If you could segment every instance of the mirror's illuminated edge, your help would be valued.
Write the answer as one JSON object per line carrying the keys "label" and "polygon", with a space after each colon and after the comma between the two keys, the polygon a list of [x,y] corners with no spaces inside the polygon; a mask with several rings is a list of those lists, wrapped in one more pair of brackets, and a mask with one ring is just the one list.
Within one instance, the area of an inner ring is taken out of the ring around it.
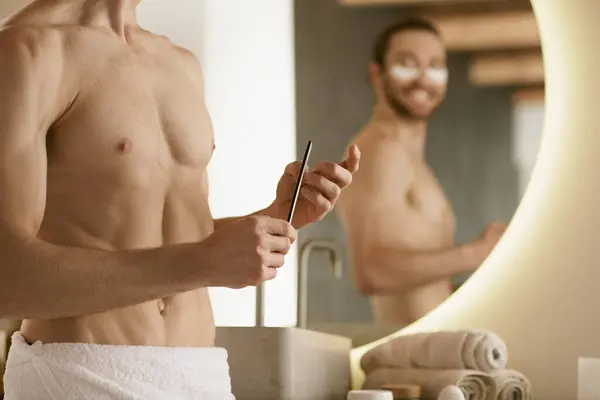
{"label": "mirror's illuminated edge", "polygon": [[[498,333],[507,343],[509,350],[509,367],[521,370],[532,380],[536,399],[577,398],[577,360],[579,356],[600,357],[600,314],[596,306],[600,283],[600,268],[596,268],[600,237],[598,230],[600,221],[600,169],[597,162],[600,149],[600,114],[598,98],[600,91],[600,77],[596,70],[600,56],[595,47],[600,30],[597,19],[600,14],[600,1],[576,0],[531,0],[540,29],[546,74],[546,120],[539,158],[526,194],[504,238],[480,270],[445,303],[421,320],[392,336],[420,331],[477,328],[486,328]],[[358,363],[364,352],[390,337],[353,350],[351,357],[354,388],[358,388],[364,379]]]}

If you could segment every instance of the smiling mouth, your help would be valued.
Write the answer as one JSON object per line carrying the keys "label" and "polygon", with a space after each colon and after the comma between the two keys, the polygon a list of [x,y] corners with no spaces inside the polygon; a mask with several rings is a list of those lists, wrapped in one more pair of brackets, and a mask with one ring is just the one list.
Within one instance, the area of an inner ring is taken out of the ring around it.
{"label": "smiling mouth", "polygon": [[424,89],[412,89],[407,93],[407,97],[410,102],[416,104],[414,105],[423,106],[428,105],[431,100],[431,95]]}

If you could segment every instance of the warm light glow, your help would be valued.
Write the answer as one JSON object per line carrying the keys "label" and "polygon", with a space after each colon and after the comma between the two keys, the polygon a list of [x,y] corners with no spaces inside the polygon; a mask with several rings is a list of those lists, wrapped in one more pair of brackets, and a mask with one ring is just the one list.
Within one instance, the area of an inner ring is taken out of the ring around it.
{"label": "warm light glow", "polygon": [[353,350],[351,357],[354,387],[359,387],[364,377],[359,365],[360,358],[366,351],[391,338],[415,332],[456,329],[485,328],[497,332],[506,341],[509,348],[509,367],[519,369],[532,380],[537,399],[576,398],[577,360],[580,356],[599,356],[598,339],[600,315],[597,311],[599,271],[597,267],[599,241],[597,231],[600,220],[600,175],[597,161],[600,150],[600,121],[598,117],[598,94],[600,90],[600,79],[596,70],[600,60],[596,47],[599,30],[600,1],[546,0],[532,0],[540,28],[546,77],[545,125],[538,159],[525,195],[503,239],[483,265],[455,294],[434,311],[410,326],[388,337]]}
{"label": "warm light glow", "polygon": [[514,105],[513,112],[512,137],[513,155],[513,161],[517,168],[519,179],[519,198],[522,198],[530,182],[532,172],[535,167],[538,155],[543,126],[544,116],[544,104],[542,99],[534,101],[519,101]]}

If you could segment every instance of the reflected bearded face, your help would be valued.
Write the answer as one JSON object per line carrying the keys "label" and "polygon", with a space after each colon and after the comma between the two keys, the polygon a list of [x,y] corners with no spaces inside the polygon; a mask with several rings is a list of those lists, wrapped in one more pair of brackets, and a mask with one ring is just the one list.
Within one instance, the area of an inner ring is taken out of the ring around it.
{"label": "reflected bearded face", "polygon": [[444,99],[446,94],[448,73],[446,65],[446,51],[442,42],[439,37],[430,32],[422,30],[407,30],[394,35],[390,41],[383,67],[380,71],[382,90],[389,105],[398,116],[415,120],[428,120]]}

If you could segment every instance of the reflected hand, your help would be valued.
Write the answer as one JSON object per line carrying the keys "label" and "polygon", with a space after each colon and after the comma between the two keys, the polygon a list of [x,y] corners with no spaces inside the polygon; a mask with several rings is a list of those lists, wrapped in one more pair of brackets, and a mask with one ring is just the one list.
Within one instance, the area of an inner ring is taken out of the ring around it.
{"label": "reflected hand", "polygon": [[499,242],[507,227],[507,224],[500,222],[494,222],[489,224],[480,234],[473,244],[475,249],[473,263],[474,267],[476,268],[483,263]]}
{"label": "reflected hand", "polygon": [[488,225],[480,235],[479,238],[483,241],[492,245],[495,246],[505,232],[507,228],[507,224],[500,222],[493,222]]}
{"label": "reflected hand", "polygon": [[[359,169],[360,151],[356,145],[351,145],[347,158],[342,163],[324,162],[317,163],[314,169],[310,169],[305,172],[299,197],[297,202],[292,224],[297,229],[321,220],[333,209],[342,191],[351,184],[353,175]],[[293,196],[296,182],[300,172],[301,162],[297,161],[292,163],[287,166],[283,175],[278,184],[276,200],[269,209],[273,210],[268,214],[277,218],[285,219],[289,210]]]}

